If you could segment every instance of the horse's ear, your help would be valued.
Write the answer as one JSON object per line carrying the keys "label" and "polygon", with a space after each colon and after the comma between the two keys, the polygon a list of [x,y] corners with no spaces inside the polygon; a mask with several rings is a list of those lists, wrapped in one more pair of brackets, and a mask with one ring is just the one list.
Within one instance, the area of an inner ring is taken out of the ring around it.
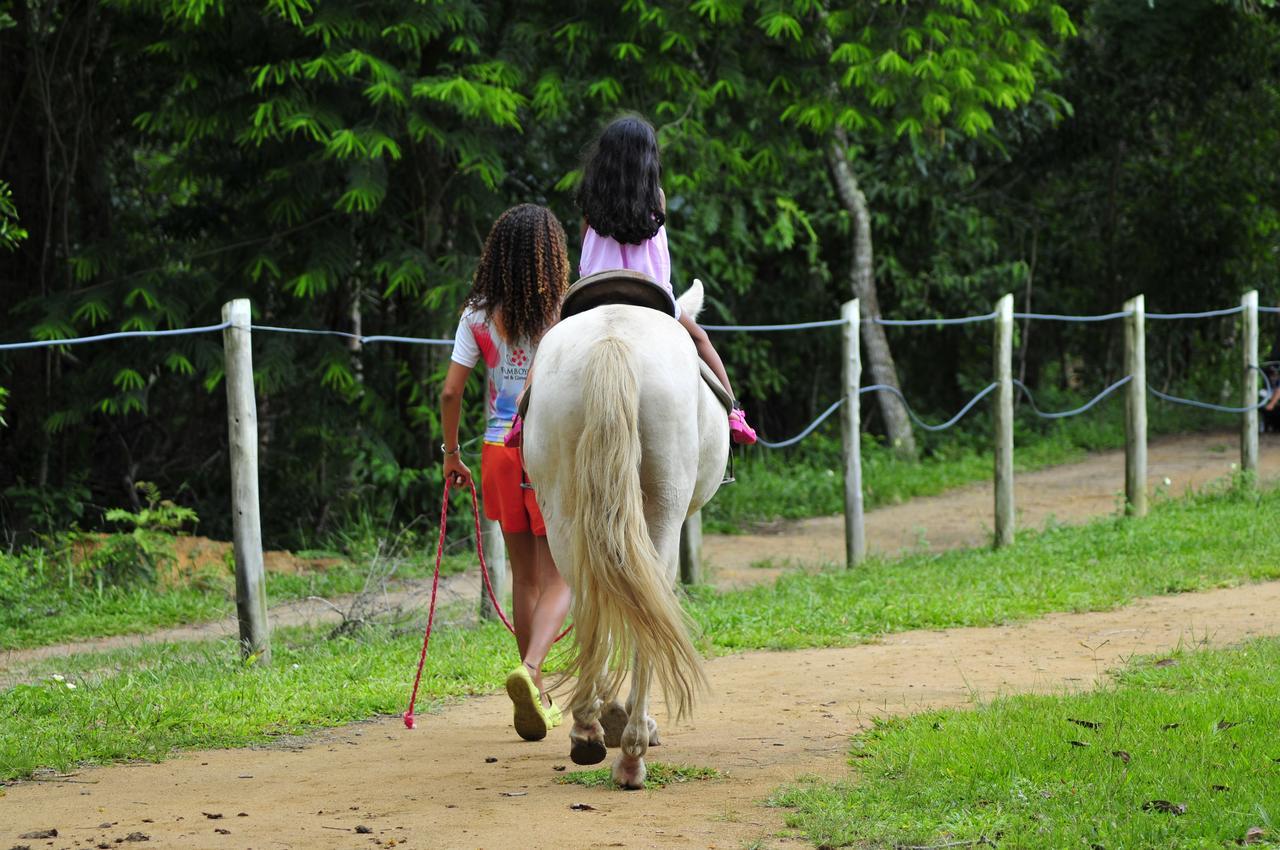
{"label": "horse's ear", "polygon": [[702,282],[695,278],[692,284],[678,299],[678,303],[683,313],[696,320],[704,305],[704,291]]}

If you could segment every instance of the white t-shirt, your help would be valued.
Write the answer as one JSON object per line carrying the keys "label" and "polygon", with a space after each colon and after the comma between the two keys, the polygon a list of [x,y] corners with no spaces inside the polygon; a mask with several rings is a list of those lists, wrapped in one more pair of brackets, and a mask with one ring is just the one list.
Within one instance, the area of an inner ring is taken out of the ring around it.
{"label": "white t-shirt", "polygon": [[451,360],[472,369],[483,356],[487,374],[485,442],[501,444],[517,412],[517,399],[526,381],[536,346],[527,342],[506,343],[491,320],[484,312],[469,307],[461,316],[456,333]]}

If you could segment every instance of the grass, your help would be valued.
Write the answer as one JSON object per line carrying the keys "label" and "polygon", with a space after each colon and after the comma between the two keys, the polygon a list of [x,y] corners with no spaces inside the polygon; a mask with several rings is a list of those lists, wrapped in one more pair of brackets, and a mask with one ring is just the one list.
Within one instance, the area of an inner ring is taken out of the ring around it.
{"label": "grass", "polygon": [[855,570],[831,569],[817,574],[787,573],[773,585],[721,594],[705,587],[692,589],[690,609],[712,648],[726,650],[850,645],[887,632],[999,624],[1023,620],[1053,611],[1081,611],[1110,609],[1142,596],[1200,590],[1280,577],[1280,538],[1261,529],[1259,519],[1280,516],[1280,488],[1255,495],[1237,490],[1156,503],[1145,520],[1111,518],[1076,527],[1052,527],[1043,531],[1019,533],[1017,545],[994,551],[977,549],[913,555],[894,560],[872,559]]}
{"label": "grass", "polygon": [[[273,635],[273,664],[269,667],[243,664],[233,640],[145,646],[134,650],[84,654],[41,662],[39,680],[0,691],[0,781],[28,775],[40,768],[67,769],[77,764],[135,760],[161,760],[174,749],[235,747],[261,743],[385,714],[398,714],[405,710],[421,646],[421,632],[372,627],[352,636],[325,639],[323,630],[279,629]],[[445,628],[434,631],[416,710],[423,715],[447,698],[491,691],[500,686],[518,657],[513,640],[500,624],[471,628]],[[429,718],[419,718],[419,726],[430,726]]]}
{"label": "grass", "polygon": [[[783,577],[776,586],[721,594],[695,588],[688,607],[702,629],[704,646],[711,653],[746,649],[846,645],[904,629],[998,624],[1049,612],[1110,608],[1144,595],[1185,591],[1280,577],[1280,538],[1258,531],[1258,518],[1280,516],[1280,489],[1255,496],[1235,491],[1158,504],[1146,520],[1110,520],[1022,535],[1017,546],[999,551],[978,550],[873,562],[856,570]],[[79,763],[162,758],[173,749],[239,746],[403,710],[420,647],[420,631],[373,626],[348,637],[325,639],[326,630],[281,630],[276,633],[272,668],[240,665],[233,641],[145,647],[111,653],[89,653],[43,662],[28,673],[42,680],[0,692],[0,780],[24,776],[39,768],[67,768]],[[423,702],[497,689],[515,658],[514,644],[499,624],[473,628],[444,627],[434,634],[423,689]]]}
{"label": "grass", "polygon": [[773,804],[794,808],[786,821],[819,847],[976,846],[984,839],[1003,848],[1220,848],[1248,842],[1275,846],[1280,839],[1280,734],[1280,639],[1263,639],[1235,649],[1185,653],[1156,666],[1147,658],[1120,672],[1111,685],[1089,693],[1001,698],[968,711],[947,710],[884,721],[854,740],[853,776],[836,784],[813,780],[778,793]]}
{"label": "grass", "polygon": [[[645,790],[667,786],[666,785],[723,778],[723,774],[714,768],[650,762],[646,764]],[[585,787],[621,790],[612,780],[610,767],[596,769],[575,771],[556,778],[557,784],[573,784]]]}
{"label": "grass", "polygon": [[[230,572],[198,575],[187,585],[171,588],[135,584],[121,587],[54,584],[42,576],[31,552],[21,556],[7,556],[8,568],[17,574],[18,590],[0,596],[0,650],[25,648],[99,637],[146,632],[168,627],[213,620],[235,615],[234,579]],[[267,572],[267,596],[272,603],[315,596],[328,598],[362,591],[372,570],[383,576],[387,566],[369,567],[347,562],[322,570],[293,574]],[[434,569],[434,552],[429,558],[419,555],[396,560],[395,580],[429,577]],[[474,563],[474,555],[452,554],[443,559],[442,574],[459,573]]]}

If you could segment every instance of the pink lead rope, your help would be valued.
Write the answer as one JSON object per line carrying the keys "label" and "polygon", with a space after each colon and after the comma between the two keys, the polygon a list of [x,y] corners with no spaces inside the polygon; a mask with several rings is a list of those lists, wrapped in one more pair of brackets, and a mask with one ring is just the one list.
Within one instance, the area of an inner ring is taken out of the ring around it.
{"label": "pink lead rope", "polygon": [[[416,725],[414,711],[433,624],[444,545],[450,496],[450,484],[446,480],[443,493],[439,535],[428,618],[416,674],[408,709],[402,716],[406,728],[412,730]],[[504,613],[495,595],[483,553],[482,537],[476,489],[473,480],[469,482],[475,532],[476,549],[484,586],[495,611],[508,630],[514,635],[514,628]],[[565,637],[573,627],[569,625],[556,639],[556,643]]]}

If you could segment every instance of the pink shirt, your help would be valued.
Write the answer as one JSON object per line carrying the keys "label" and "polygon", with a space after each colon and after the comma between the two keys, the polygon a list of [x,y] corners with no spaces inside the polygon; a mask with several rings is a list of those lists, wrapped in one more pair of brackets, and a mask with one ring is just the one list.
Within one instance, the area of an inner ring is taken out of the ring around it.
{"label": "pink shirt", "polygon": [[[611,237],[603,237],[588,225],[583,240],[578,274],[583,277],[607,270],[624,269],[641,272],[650,276],[669,293],[674,295],[670,277],[670,259],[665,227],[661,226],[653,237],[638,245],[622,243]],[[675,317],[679,318],[679,306],[677,305]]]}

